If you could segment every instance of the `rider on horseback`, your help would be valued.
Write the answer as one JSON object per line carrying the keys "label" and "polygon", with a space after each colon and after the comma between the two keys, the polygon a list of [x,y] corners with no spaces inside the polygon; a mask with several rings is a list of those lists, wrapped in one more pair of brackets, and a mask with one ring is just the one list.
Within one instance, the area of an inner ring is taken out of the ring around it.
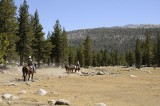
{"label": "rider on horseback", "polygon": [[31,69],[32,70],[36,73],[35,66],[34,66],[32,61],[31,56],[29,56],[28,63],[28,65]]}

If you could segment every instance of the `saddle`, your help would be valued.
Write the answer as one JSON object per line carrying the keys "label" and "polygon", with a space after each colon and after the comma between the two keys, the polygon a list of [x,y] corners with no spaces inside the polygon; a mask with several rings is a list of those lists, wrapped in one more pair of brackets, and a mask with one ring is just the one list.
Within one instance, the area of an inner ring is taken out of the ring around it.
{"label": "saddle", "polygon": [[28,66],[29,70],[30,70],[36,73],[36,71],[34,70],[36,70],[34,66],[32,65],[33,66]]}

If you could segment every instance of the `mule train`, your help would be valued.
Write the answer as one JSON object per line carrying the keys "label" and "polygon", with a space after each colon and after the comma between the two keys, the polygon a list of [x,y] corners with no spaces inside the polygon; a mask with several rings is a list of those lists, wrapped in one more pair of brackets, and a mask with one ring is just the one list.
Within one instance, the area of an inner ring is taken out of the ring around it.
{"label": "mule train", "polygon": [[[76,65],[65,65],[66,72],[69,74],[70,73],[71,73],[75,72],[80,71],[80,66]],[[74,72],[74,70],[75,70],[75,71]]]}

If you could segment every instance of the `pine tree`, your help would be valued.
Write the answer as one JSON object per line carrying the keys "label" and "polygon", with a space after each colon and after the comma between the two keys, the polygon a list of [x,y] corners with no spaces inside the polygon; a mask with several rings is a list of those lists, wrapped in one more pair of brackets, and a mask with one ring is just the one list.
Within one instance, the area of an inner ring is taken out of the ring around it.
{"label": "pine tree", "polygon": [[145,41],[143,41],[141,42],[142,54],[142,65],[146,65],[145,50]]}
{"label": "pine tree", "polygon": [[85,66],[91,66],[93,61],[93,53],[92,55],[93,51],[93,46],[92,39],[88,36],[87,36],[84,43],[84,47],[85,51],[84,49],[85,59]]}
{"label": "pine tree", "polygon": [[17,43],[17,50],[20,56],[20,64],[21,66],[24,60],[25,62],[28,58],[28,56],[32,54],[32,41],[34,37],[32,32],[31,29],[31,18],[28,11],[29,7],[27,4],[27,2],[28,1],[24,0],[23,4],[20,7],[19,12],[19,16],[18,20],[19,22],[19,26],[18,35],[20,39]]}
{"label": "pine tree", "polygon": [[94,51],[93,54],[93,65],[92,63],[93,67],[99,66],[97,64],[97,55]]}
{"label": "pine tree", "polygon": [[7,40],[6,35],[0,33],[0,64],[5,64],[6,62],[6,60],[5,62],[3,58],[5,54],[5,53],[7,50],[8,44],[9,46],[9,41]]}
{"label": "pine tree", "polygon": [[53,47],[54,49],[55,45],[53,45],[53,37],[51,33],[49,32],[48,31],[47,38],[44,43],[43,52],[43,62],[46,63],[46,61],[49,66],[51,62],[52,64],[53,62],[53,57],[50,55],[52,55]]}
{"label": "pine tree", "polygon": [[159,68],[160,66],[160,32],[158,32],[157,35],[157,40],[155,48],[155,61],[157,62],[155,62],[158,66]]}
{"label": "pine tree", "polygon": [[69,54],[68,59],[69,65],[74,64],[76,60],[76,49],[72,47],[69,47]]}
{"label": "pine tree", "polygon": [[50,59],[51,51],[53,47],[54,47],[50,41],[49,37],[48,39],[47,39],[43,42],[42,49],[42,57],[43,55],[42,59],[43,57],[43,62],[48,64],[49,66],[51,61]]}
{"label": "pine tree", "polygon": [[122,65],[120,66],[125,65],[126,65],[125,55],[124,54],[120,54],[119,57],[119,65]]}
{"label": "pine tree", "polygon": [[18,27],[18,25],[16,17],[16,7],[13,0],[0,0],[0,29],[1,39],[5,39],[5,44],[7,41],[7,45],[5,45],[6,49],[4,53],[3,52],[3,57],[4,61],[6,61],[8,57],[8,60],[10,60],[15,56],[16,52],[16,47],[15,43],[18,41],[18,37],[16,35]]}
{"label": "pine tree", "polygon": [[77,62],[78,60],[82,68],[84,65],[84,47],[82,41],[79,45],[77,52]]}
{"label": "pine tree", "polygon": [[103,66],[107,66],[107,52],[108,51],[104,50],[101,52],[101,57],[102,55],[101,60],[101,65]]}
{"label": "pine tree", "polygon": [[116,49],[114,55],[115,53],[115,65],[118,65],[119,61],[118,56],[118,51]]}
{"label": "pine tree", "polygon": [[55,58],[54,54],[55,42],[54,36],[53,33],[52,33],[49,38],[50,41],[52,46],[53,46],[52,51],[51,49],[50,59],[52,65],[54,61],[54,56]]}
{"label": "pine tree", "polygon": [[101,64],[102,57],[100,52],[97,52],[97,56],[96,54],[97,60],[97,65],[98,67],[102,65]]}
{"label": "pine tree", "polygon": [[110,59],[112,66],[115,66],[115,56],[114,52],[111,52],[110,54],[111,58]]}
{"label": "pine tree", "polygon": [[51,32],[49,31],[48,30],[47,39],[50,39],[51,37]]}
{"label": "pine tree", "polygon": [[150,67],[151,66],[152,52],[151,39],[151,32],[150,32],[147,30],[145,34],[146,38],[145,45],[145,55],[147,67]]}
{"label": "pine tree", "polygon": [[136,60],[135,64],[138,69],[140,69],[142,61],[142,52],[141,48],[140,41],[138,38],[136,42],[135,55],[135,60]]}
{"label": "pine tree", "polygon": [[34,52],[35,53],[33,53],[35,58],[36,58],[38,63],[38,67],[40,67],[40,62],[43,57],[43,54],[42,56],[43,52],[43,50],[44,44],[43,46],[44,41],[46,44],[47,42],[45,42],[44,37],[44,34],[42,30],[43,30],[43,28],[39,21],[39,17],[38,12],[36,9],[34,16],[34,25],[33,26],[34,34],[33,47],[32,45]]}
{"label": "pine tree", "polygon": [[63,65],[63,63],[68,63],[68,59],[69,49],[68,44],[67,33],[63,27],[62,35],[61,46],[62,49],[61,50],[62,57],[61,55],[62,59],[61,61]]}
{"label": "pine tree", "polygon": [[57,21],[56,19],[56,22],[54,26],[54,32],[52,34],[51,39],[52,45],[56,45],[55,46],[52,51],[51,57],[52,61],[54,60],[56,64],[56,66],[59,66],[62,60],[62,51],[61,53],[62,49],[61,41],[62,43],[62,39],[61,35],[62,37],[61,26],[58,19]]}
{"label": "pine tree", "polygon": [[131,51],[129,48],[126,54],[126,61],[129,67],[130,65],[130,67],[133,66],[134,62],[134,56]]}
{"label": "pine tree", "polygon": [[107,56],[107,65],[112,65],[112,58],[111,53],[108,53]]}

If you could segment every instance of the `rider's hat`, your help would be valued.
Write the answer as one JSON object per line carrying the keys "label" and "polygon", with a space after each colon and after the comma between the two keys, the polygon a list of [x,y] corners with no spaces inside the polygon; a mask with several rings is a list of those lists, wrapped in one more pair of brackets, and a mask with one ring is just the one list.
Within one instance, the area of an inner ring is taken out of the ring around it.
{"label": "rider's hat", "polygon": [[29,56],[29,59],[31,59],[31,56]]}

